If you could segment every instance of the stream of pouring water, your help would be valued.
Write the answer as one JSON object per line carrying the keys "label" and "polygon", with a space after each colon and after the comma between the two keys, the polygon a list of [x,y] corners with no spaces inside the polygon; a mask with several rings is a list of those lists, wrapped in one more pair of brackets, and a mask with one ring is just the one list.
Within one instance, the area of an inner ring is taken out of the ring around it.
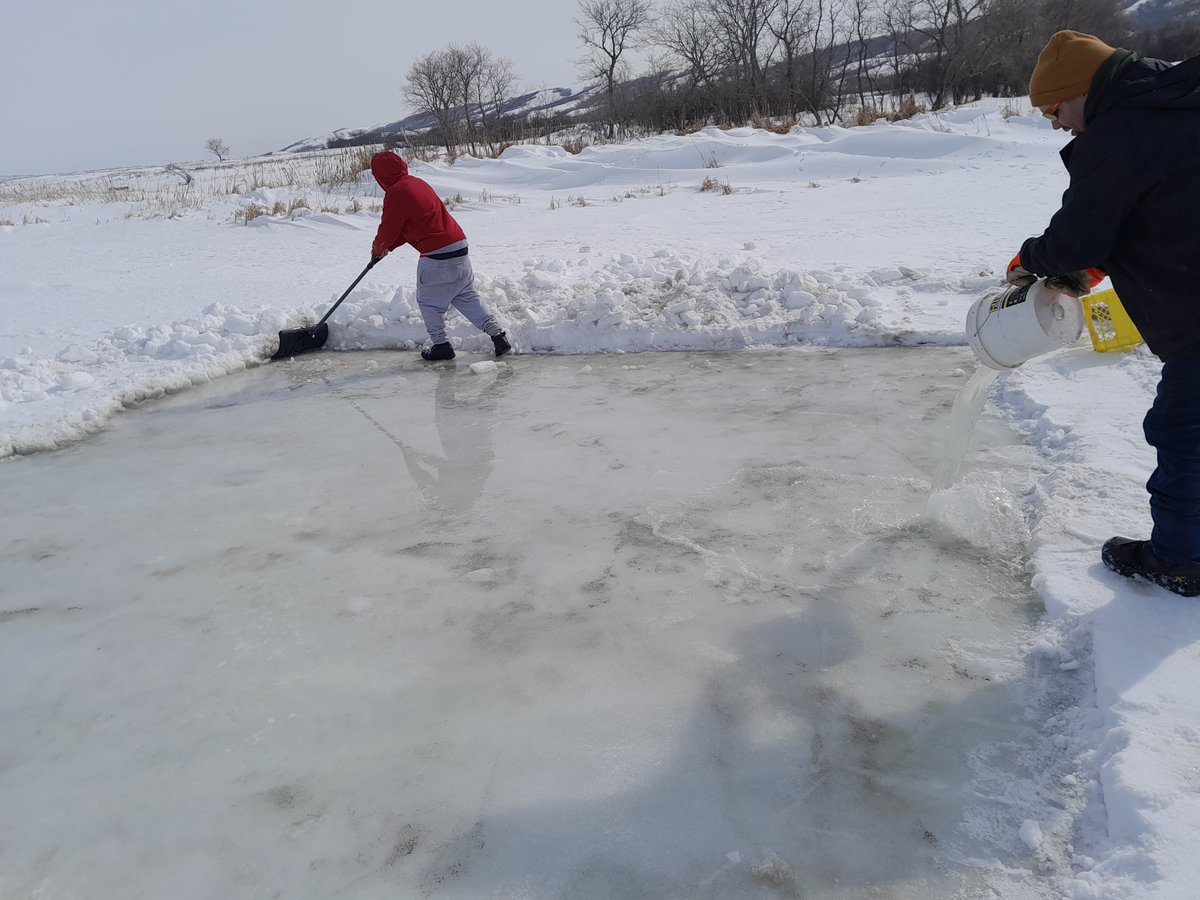
{"label": "stream of pouring water", "polygon": [[944,490],[950,487],[957,479],[969,441],[987,398],[989,390],[1000,372],[981,365],[973,374],[954,400],[949,435],[933,479],[932,492]]}

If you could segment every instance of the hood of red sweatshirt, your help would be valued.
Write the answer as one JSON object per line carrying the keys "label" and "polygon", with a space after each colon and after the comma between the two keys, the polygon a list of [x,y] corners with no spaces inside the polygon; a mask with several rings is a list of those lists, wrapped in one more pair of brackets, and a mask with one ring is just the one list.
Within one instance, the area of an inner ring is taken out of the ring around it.
{"label": "hood of red sweatshirt", "polygon": [[405,161],[392,151],[384,151],[373,155],[371,162],[371,171],[377,182],[385,191],[393,185],[402,177],[408,174],[408,167]]}

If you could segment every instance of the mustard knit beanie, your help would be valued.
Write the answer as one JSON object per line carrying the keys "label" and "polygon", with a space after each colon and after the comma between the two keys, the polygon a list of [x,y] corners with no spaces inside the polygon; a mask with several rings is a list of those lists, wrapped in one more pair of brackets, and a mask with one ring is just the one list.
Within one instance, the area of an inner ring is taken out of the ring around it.
{"label": "mustard knit beanie", "polygon": [[1030,79],[1030,99],[1033,106],[1042,107],[1088,93],[1094,75],[1115,49],[1094,36],[1065,29],[1054,34],[1040,54]]}

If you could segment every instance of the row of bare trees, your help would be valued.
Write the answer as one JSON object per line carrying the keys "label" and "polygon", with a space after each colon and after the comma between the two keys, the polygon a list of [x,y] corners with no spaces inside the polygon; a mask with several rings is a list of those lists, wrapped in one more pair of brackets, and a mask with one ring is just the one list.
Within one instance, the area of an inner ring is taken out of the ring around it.
{"label": "row of bare trees", "polygon": [[[887,106],[912,93],[923,95],[934,109],[980,97],[983,93],[1024,94],[1029,72],[1044,41],[1054,30],[1070,27],[1102,35],[1116,45],[1129,43],[1131,22],[1120,11],[1116,0],[666,0],[656,15],[648,0],[581,0],[580,34],[598,31],[598,10],[610,17],[617,10],[638,27],[626,37],[626,46],[649,53],[652,74],[647,87],[676,94],[676,107],[686,119],[702,109],[708,117],[735,121],[755,116],[808,117],[820,123],[837,122],[849,106]],[[663,107],[663,100],[639,95],[637,81],[627,82],[625,117],[637,117],[637,108]]]}
{"label": "row of bare trees", "polygon": [[[1117,0],[656,0],[577,0],[576,29],[582,50],[578,71],[597,91],[586,119],[612,136],[630,127],[658,130],[684,128],[707,122],[742,122],[766,116],[834,124],[864,109],[885,112],[916,96],[935,109],[988,95],[1022,95],[1038,52],[1052,32],[1067,27],[1099,35],[1112,44],[1150,53],[1168,44],[1180,57],[1200,52],[1200,28],[1133,32],[1136,20],[1120,11]],[[411,64],[403,94],[412,106],[435,122],[436,141],[474,153],[491,151],[500,140],[528,137],[529,121],[517,125],[503,113],[517,83],[512,64],[475,43],[432,52]],[[1200,0],[1182,0],[1183,5],[1200,13]],[[561,127],[562,119],[541,123],[544,128]],[[634,57],[644,73],[634,76]]]}

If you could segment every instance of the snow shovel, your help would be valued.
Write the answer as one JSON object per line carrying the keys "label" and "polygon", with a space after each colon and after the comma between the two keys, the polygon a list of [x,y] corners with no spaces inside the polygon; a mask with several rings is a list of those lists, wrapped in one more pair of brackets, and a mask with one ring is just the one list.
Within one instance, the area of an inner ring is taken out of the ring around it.
{"label": "snow shovel", "polygon": [[321,349],[327,341],[329,332],[327,320],[372,267],[381,259],[374,256],[362,272],[316,325],[306,328],[283,330],[279,331],[279,348],[270,359],[275,360]]}

